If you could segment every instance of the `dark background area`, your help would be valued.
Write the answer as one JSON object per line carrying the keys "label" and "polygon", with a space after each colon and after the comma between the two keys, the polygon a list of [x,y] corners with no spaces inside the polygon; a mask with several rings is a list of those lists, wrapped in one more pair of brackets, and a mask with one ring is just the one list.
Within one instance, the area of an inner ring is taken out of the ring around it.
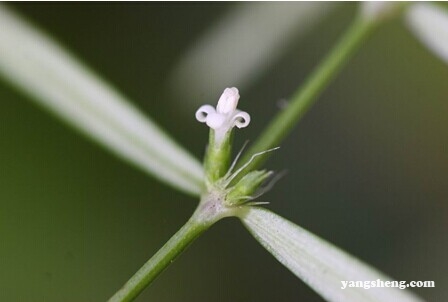
{"label": "dark background area", "polygon": [[[414,290],[429,301],[442,301],[447,297],[448,265],[448,152],[448,67],[430,53],[408,32],[401,19],[387,23],[370,38],[267,163],[267,167],[279,171],[287,168],[288,174],[261,200],[271,202],[267,207],[337,245],[399,280],[435,280],[436,288]],[[0,84],[0,301],[105,301],[187,220],[198,200],[177,192],[128,165],[66,126],[2,80]],[[121,91],[198,158],[202,158],[208,130],[194,119],[195,108],[184,109],[180,101],[173,97],[168,84],[171,72],[189,47],[220,18],[240,4],[232,3],[44,4],[15,3],[8,5],[54,37]],[[256,242],[236,219],[226,219],[217,224],[198,240],[145,291],[138,301],[324,301],[282,266]],[[290,42],[282,58],[248,87],[240,90],[240,107],[252,115],[251,127],[237,132],[235,144],[237,150],[247,138],[253,141],[277,110],[277,101],[291,95],[346,28],[356,13],[356,4],[342,4],[300,40]],[[212,99],[199,102],[215,104],[221,91]]]}

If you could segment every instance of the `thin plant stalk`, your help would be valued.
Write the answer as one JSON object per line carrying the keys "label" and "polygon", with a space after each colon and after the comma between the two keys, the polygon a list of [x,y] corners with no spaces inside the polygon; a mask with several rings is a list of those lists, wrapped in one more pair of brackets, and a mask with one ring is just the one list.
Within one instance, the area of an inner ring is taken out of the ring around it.
{"label": "thin plant stalk", "polygon": [[108,301],[111,302],[120,302],[131,301],[135,299],[151,282],[155,280],[160,273],[168,267],[174,260],[177,257],[198,237],[212,224],[200,223],[193,216],[179,231],[172,236],[168,242],[152,257],[126,282],[123,287],[112,296]]}
{"label": "thin plant stalk", "polygon": [[[287,107],[277,114],[277,115],[266,128],[248,151],[240,162],[243,163],[248,161],[253,154],[276,147],[289,133],[297,123],[314,103],[326,88],[354,54],[359,47],[370,35],[377,23],[366,20],[362,18],[357,18],[351,25],[338,43],[326,57],[315,69],[301,87],[293,94]],[[246,171],[251,171],[259,166],[266,160],[270,153],[265,154],[267,155],[257,157],[247,168]],[[243,173],[240,177],[244,176]]]}

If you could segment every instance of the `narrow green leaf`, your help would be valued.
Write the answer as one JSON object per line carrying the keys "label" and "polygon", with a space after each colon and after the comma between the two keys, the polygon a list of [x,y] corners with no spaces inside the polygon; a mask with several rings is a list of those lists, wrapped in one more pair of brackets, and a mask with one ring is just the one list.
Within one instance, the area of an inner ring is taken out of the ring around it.
{"label": "narrow green leaf", "polygon": [[375,281],[379,279],[383,281],[393,280],[387,276],[336,247],[330,243],[305,230],[280,216],[261,208],[251,207],[239,217],[253,235],[274,257],[325,299],[332,302],[411,302],[424,301],[406,289],[387,287],[372,287],[368,289],[352,287],[342,288],[342,281]]}
{"label": "narrow green leaf", "polygon": [[7,9],[4,5],[0,5],[0,74],[7,80],[25,92],[38,103],[46,108],[123,159],[163,181],[181,190],[199,196],[203,180],[203,171],[200,163],[179,146],[150,120],[146,117],[124,97],[77,60],[50,38]]}
{"label": "narrow green leaf", "polygon": [[446,63],[448,63],[448,10],[439,5],[424,3],[419,3],[417,4],[413,4],[409,9],[406,15],[406,20],[411,30],[424,45],[432,52]]}

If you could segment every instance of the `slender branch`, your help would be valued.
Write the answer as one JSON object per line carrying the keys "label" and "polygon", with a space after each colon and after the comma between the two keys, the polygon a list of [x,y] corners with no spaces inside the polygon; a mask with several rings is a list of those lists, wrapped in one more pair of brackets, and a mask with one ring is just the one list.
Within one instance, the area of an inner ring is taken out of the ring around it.
{"label": "slender branch", "polygon": [[235,216],[233,208],[229,208],[222,204],[224,199],[221,193],[208,193],[203,196],[198,206],[193,214],[186,224],[151,258],[127,281],[125,285],[110,298],[107,302],[127,302],[133,300],[166,268],[199,236],[216,222],[225,217]]}
{"label": "slender branch", "polygon": [[[262,133],[245,155],[239,163],[244,163],[248,161],[253,154],[278,146],[281,141],[292,129],[330,83],[333,78],[338,74],[362,43],[369,35],[376,26],[376,22],[368,22],[360,18],[354,21],[336,46],[316,68],[310,76],[291,98],[289,105],[277,115]],[[244,171],[251,171],[262,164],[271,153],[257,157]]]}
{"label": "slender branch", "polygon": [[194,216],[151,258],[129,279],[125,285],[108,300],[110,302],[121,302],[132,301],[171,263],[201,234],[210,227],[210,223],[199,222]]}

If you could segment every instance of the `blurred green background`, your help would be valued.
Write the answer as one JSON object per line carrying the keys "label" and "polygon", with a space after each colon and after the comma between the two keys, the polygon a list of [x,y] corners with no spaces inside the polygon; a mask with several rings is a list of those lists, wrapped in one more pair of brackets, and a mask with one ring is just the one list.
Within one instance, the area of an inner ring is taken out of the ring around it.
{"label": "blurred green background", "polygon": [[[261,200],[270,202],[269,208],[377,267],[398,280],[435,280],[436,288],[414,290],[429,301],[442,301],[447,298],[448,266],[448,67],[419,44],[403,25],[402,20],[394,20],[381,28],[362,48],[267,163],[267,167],[280,171],[287,168],[288,174]],[[177,192],[124,163],[60,122],[2,80],[0,84],[0,301],[105,301],[186,221],[198,201]],[[208,129],[194,120],[195,107],[182,105],[186,101],[173,96],[172,73],[187,51],[203,33],[240,4],[236,3],[40,4],[15,3],[8,5],[49,33],[126,95],[198,158],[202,158]],[[137,301],[324,301],[284,268],[254,240],[236,219],[227,219],[220,222],[194,243]],[[247,140],[254,140],[278,108],[278,101],[290,96],[346,28],[356,13],[356,4],[341,4],[307,34],[296,40],[292,37],[282,55],[250,84],[240,89],[242,109],[252,113],[251,127],[237,133],[236,150]],[[210,99],[197,99],[198,104],[216,102],[225,85]]]}

